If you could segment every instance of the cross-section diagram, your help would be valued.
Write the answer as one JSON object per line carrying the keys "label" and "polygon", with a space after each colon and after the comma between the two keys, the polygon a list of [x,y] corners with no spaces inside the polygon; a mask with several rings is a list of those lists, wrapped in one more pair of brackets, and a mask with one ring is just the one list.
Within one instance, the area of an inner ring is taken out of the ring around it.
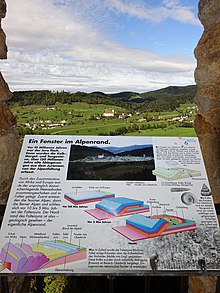
{"label": "cross-section diagram", "polygon": [[124,197],[120,197],[116,198],[113,198],[105,199],[95,205],[95,209],[87,210],[84,211],[99,220],[103,220],[111,218],[129,215],[136,213],[150,212],[149,211],[149,206],[144,204],[144,202],[139,200],[132,199]]}
{"label": "cross-section diagram", "polygon": [[80,247],[77,245],[62,241],[63,240],[57,240],[55,241],[46,241],[29,245],[25,243],[19,244],[18,243],[14,244],[10,242],[6,243],[2,249],[1,248],[0,259],[4,270],[6,268],[14,273],[25,273],[47,268],[81,260],[86,258],[86,248]]}
{"label": "cross-section diagram", "polygon": [[142,215],[135,214],[126,220],[126,226],[113,227],[113,229],[125,237],[132,241],[137,241],[146,239],[154,237],[162,236],[175,233],[180,232],[191,230],[196,230],[196,222],[192,220],[184,219],[179,217],[168,215],[161,215],[149,217]]}
{"label": "cross-section diagram", "polygon": [[189,169],[183,168],[171,168],[157,167],[156,169],[152,171],[153,174],[164,179],[169,181],[172,180],[176,180],[190,178],[194,177],[201,176],[201,172],[196,170]]}
{"label": "cross-section diagram", "polygon": [[84,204],[97,201],[100,201],[106,198],[111,198],[115,197],[115,194],[113,193],[97,190],[93,190],[95,191],[80,192],[72,193],[68,193],[64,194],[64,198],[75,205]]}

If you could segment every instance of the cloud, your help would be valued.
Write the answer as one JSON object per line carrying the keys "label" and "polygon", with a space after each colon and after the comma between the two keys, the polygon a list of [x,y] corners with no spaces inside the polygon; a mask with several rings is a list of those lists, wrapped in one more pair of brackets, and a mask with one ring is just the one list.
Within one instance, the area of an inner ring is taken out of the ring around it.
{"label": "cloud", "polygon": [[201,26],[201,24],[199,20],[194,14],[192,11],[191,7],[182,6],[180,5],[180,1],[176,0],[164,0],[163,3],[165,7],[169,10],[168,14],[170,18],[174,19],[174,20],[182,22],[182,23],[196,25]]}
{"label": "cloud", "polygon": [[[72,10],[73,8],[71,1],[61,0],[56,0],[55,4],[49,0],[20,0],[18,5],[12,0],[8,0],[8,11],[7,18],[3,21],[3,26],[7,34],[7,41],[9,49],[8,60],[1,62],[2,71],[12,90],[42,89],[79,91],[78,90],[88,91],[100,90],[108,92],[114,92],[124,90],[144,91],[174,84],[178,85],[189,84],[193,82],[193,73],[195,65],[194,59],[178,57],[167,58],[150,51],[131,48],[110,40],[102,31],[97,29],[97,25],[85,18],[88,7],[93,15],[97,13],[92,9],[94,2],[103,3],[97,0],[87,1],[91,6],[85,7],[86,2],[82,0],[80,8]],[[106,15],[102,17],[110,21]],[[75,0],[74,5],[80,3]]]}
{"label": "cloud", "polygon": [[197,25],[201,25],[197,18],[193,13],[190,7],[183,6],[179,4],[179,1],[173,0],[166,0],[162,1],[162,5],[155,7],[150,6],[141,1],[136,1],[132,0],[128,1],[122,0],[106,0],[106,2],[111,9],[120,13],[125,14],[129,16],[138,18],[142,20],[146,20],[151,22],[158,23],[165,21],[167,19],[172,19],[186,24]]}
{"label": "cloud", "polygon": [[179,5],[180,1],[178,0],[163,0],[162,3],[169,8],[173,8],[175,6]]}
{"label": "cloud", "polygon": [[8,0],[8,14],[4,26],[6,33],[7,31],[9,47],[19,49],[24,51],[33,49],[38,50],[52,49],[53,51],[67,48],[70,44],[74,43],[78,45],[84,45],[86,39],[87,43],[97,42],[98,40],[96,31],[82,20],[77,15],[73,15],[71,11],[68,11],[68,7],[59,7],[55,5],[49,0],[34,0],[30,1],[24,0],[19,0],[19,5],[15,5],[14,0]]}

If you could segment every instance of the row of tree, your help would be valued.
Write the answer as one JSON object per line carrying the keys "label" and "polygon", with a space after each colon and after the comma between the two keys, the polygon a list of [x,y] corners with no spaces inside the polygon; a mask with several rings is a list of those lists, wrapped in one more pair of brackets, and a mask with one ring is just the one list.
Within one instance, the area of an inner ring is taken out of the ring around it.
{"label": "row of tree", "polygon": [[139,125],[137,124],[132,124],[126,127],[127,126],[122,126],[118,128],[117,127],[114,131],[104,132],[99,133],[99,135],[103,136],[104,135],[112,136],[123,135],[127,133],[131,133],[136,132],[142,130],[154,129],[158,129],[159,128],[164,129],[167,127],[167,123],[165,122],[161,123],[151,123],[153,124],[148,123]]}
{"label": "row of tree", "polygon": [[104,104],[117,106],[122,107],[129,108],[132,106],[128,103],[123,103],[122,101],[108,97],[108,95],[104,95],[102,96],[94,93],[88,94],[83,92],[79,92],[73,93],[63,91],[61,92],[54,92],[47,90],[40,90],[38,91],[21,91],[13,93],[13,97],[10,101],[10,103],[16,103],[21,106],[30,105],[44,105],[49,106],[57,104],[55,103],[67,104],[71,104],[77,102],[84,102],[90,104]]}
{"label": "row of tree", "polygon": [[157,111],[156,112],[170,111],[174,110],[180,106],[180,104],[183,104],[187,102],[194,102],[195,90],[193,90],[190,92],[174,94],[169,94],[161,92],[158,93],[153,96],[147,96],[142,98],[142,102],[135,102],[136,100],[131,98],[124,101],[119,94],[105,94],[101,92],[97,92],[89,93],[80,92],[72,93],[63,91],[59,92],[58,91],[40,90],[33,91],[19,91],[13,93],[13,97],[9,103],[17,103],[21,106],[30,105],[54,105],[58,102],[64,104],[71,104],[77,102],[83,102],[91,104],[101,104],[112,105],[122,107],[131,110],[131,109],[143,112]]}

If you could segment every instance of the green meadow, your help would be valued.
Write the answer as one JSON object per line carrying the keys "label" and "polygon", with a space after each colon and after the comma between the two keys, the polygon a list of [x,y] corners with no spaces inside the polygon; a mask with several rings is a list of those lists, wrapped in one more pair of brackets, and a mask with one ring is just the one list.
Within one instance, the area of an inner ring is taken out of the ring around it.
{"label": "green meadow", "polygon": [[[189,115],[185,120],[185,122],[194,120],[196,111],[194,104],[184,104],[174,111],[168,112],[155,112],[141,113],[121,107],[102,104],[90,104],[81,102],[77,102],[70,104],[62,104],[58,102],[54,106],[34,105],[20,106],[14,103],[10,108],[17,119],[18,129],[21,136],[27,133],[39,134],[80,135],[123,135],[146,136],[196,136],[196,134],[193,127],[188,125],[186,127],[178,121],[171,122],[170,120],[181,115]],[[103,118],[103,113],[114,109],[114,117]],[[123,113],[126,115],[126,119],[119,119],[119,115]],[[161,117],[157,120],[153,117]]]}

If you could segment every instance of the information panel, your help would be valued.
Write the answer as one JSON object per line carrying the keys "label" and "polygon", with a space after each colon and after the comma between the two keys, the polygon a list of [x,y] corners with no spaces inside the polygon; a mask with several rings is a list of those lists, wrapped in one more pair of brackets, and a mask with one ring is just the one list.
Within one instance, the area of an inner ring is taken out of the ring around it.
{"label": "information panel", "polygon": [[23,145],[1,230],[0,243],[0,273],[60,273],[77,274],[146,273],[154,271],[170,272],[219,270],[220,260],[220,231],[209,184],[197,138],[149,137],[136,137],[36,136],[26,136]]}

